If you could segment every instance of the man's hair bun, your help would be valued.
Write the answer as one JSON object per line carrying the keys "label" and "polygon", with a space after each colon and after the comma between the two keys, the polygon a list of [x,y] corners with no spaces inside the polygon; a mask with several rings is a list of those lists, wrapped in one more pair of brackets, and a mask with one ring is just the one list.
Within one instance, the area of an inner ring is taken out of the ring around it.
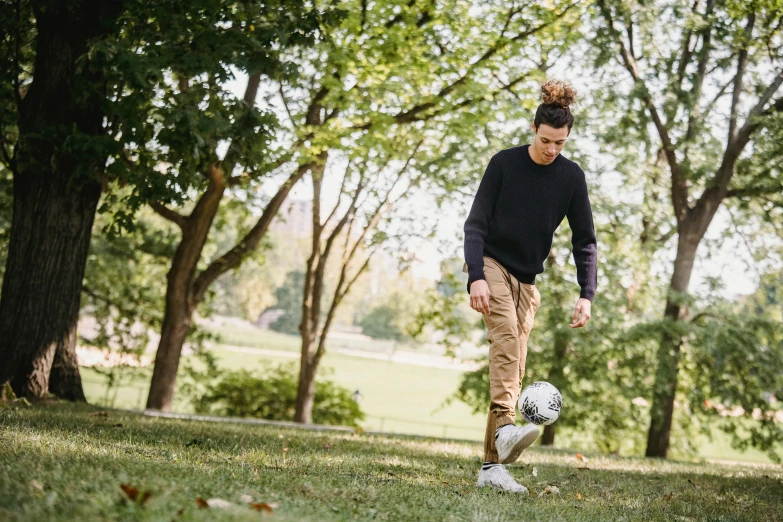
{"label": "man's hair bun", "polygon": [[549,105],[553,105],[567,109],[575,100],[577,92],[573,86],[569,82],[562,80],[550,80],[541,85],[543,103]]}

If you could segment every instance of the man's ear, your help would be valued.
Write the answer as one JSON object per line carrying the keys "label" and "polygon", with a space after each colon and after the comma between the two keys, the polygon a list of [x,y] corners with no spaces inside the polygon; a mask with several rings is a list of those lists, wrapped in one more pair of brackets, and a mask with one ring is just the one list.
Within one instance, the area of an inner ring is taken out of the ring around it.
{"label": "man's ear", "polygon": [[531,123],[531,129],[535,135],[537,133],[537,129],[535,123]]}

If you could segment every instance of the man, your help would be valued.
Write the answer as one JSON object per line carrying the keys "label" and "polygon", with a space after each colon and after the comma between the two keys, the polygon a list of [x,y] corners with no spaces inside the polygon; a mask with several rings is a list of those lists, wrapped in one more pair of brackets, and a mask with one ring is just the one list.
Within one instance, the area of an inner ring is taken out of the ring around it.
{"label": "man", "polygon": [[543,264],[550,251],[554,233],[565,216],[571,228],[574,259],[581,291],[570,327],[581,329],[589,320],[597,283],[596,270],[597,259],[594,226],[584,173],[580,167],[560,154],[570,133],[574,120],[569,108],[577,93],[568,83],[553,80],[542,85],[543,103],[538,107],[532,127],[534,138],[531,144],[501,150],[492,157],[486,169],[464,227],[465,271],[469,273],[468,286],[471,307],[482,314],[488,331],[490,382],[490,406],[484,443],[484,463],[479,473],[478,485],[527,494],[528,489],[514,481],[503,465],[514,461],[539,437],[540,429],[534,425],[515,427],[515,408],[524,375],[528,339],[540,301],[540,294],[535,285],[536,275],[544,272]]}

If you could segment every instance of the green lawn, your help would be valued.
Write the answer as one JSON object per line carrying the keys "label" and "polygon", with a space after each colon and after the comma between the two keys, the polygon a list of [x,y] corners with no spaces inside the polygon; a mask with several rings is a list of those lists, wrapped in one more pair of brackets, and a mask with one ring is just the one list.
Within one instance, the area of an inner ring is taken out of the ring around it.
{"label": "green lawn", "polygon": [[[366,429],[449,437],[475,439],[483,439],[485,416],[472,414],[467,406],[459,402],[440,408],[443,403],[457,388],[461,372],[455,370],[417,366],[327,352],[322,361],[323,375],[352,390],[359,390],[362,396],[360,404],[369,417],[362,425]],[[287,362],[298,363],[298,352],[291,351],[291,357],[242,352],[216,345],[213,350],[221,367],[232,369],[250,369]],[[140,408],[145,404],[149,377],[119,389],[115,407]],[[90,402],[104,405],[105,380],[91,369],[85,367],[83,374],[85,392]],[[190,411],[187,404],[179,403],[177,411]],[[269,337],[274,341],[280,342],[279,333]]]}
{"label": "green lawn", "polygon": [[[368,416],[361,426],[367,430],[372,430],[474,440],[482,440],[484,431],[485,414],[475,415],[462,402],[455,402],[445,407],[441,407],[457,388],[461,372],[456,370],[417,366],[327,352],[322,363],[322,373],[341,385],[362,392],[361,406]],[[284,352],[291,355],[263,355],[216,345],[213,350],[222,367],[233,369],[245,368],[249,369],[286,362],[294,363],[298,362],[297,337],[260,330],[249,331],[241,328],[233,328],[234,334],[246,336],[246,345]],[[700,436],[698,457],[704,458],[769,463],[766,453],[753,449],[743,452],[732,449],[725,434],[716,431],[713,441]],[[149,384],[149,374],[119,388],[114,406],[125,408],[143,408]],[[106,405],[105,396],[105,380],[92,369],[84,368],[82,373],[86,396],[92,404]],[[561,430],[555,443],[562,445],[581,440],[579,434]],[[186,402],[178,400],[175,411],[188,412],[192,411]],[[573,447],[584,447],[578,443]]]}
{"label": "green lawn", "polygon": [[[534,492],[532,496],[511,495],[474,487],[481,448],[478,444],[374,436],[346,433],[324,433],[282,428],[158,419],[114,411],[103,413],[95,407],[53,403],[28,407],[15,405],[0,410],[0,520],[297,520],[495,521],[500,520],[669,520],[762,521],[783,520],[783,471],[781,467],[701,464],[587,455],[588,461],[578,460],[572,452],[531,449],[509,470],[515,478]],[[128,502],[119,485],[126,484],[152,493],[146,504]],[[234,509],[197,508],[196,498],[228,500]],[[274,517],[249,510],[247,499],[274,505]],[[556,485],[560,493],[537,496],[549,485]]]}

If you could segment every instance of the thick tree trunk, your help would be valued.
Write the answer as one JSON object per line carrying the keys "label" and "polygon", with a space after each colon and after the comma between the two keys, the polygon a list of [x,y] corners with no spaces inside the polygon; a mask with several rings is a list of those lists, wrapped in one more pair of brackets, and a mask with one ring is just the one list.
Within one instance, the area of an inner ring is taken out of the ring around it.
{"label": "thick tree trunk", "polygon": [[[662,338],[658,353],[658,366],[654,386],[646,456],[666,458],[668,453],[678,375],[678,365],[682,339],[676,335],[665,333]],[[670,294],[667,300],[664,318],[673,321],[684,319],[687,310],[680,295],[687,293],[699,242],[702,235],[693,235],[681,234],[678,246],[670,288]]]}
{"label": "thick tree trunk", "polygon": [[[96,182],[88,182],[79,187],[69,187],[67,177],[52,173],[31,174],[14,178],[14,208],[8,257],[0,302],[0,376],[0,383],[10,380],[16,395],[32,398],[44,398],[49,390],[49,376],[56,351],[74,355],[70,358],[58,358],[58,389],[65,398],[84,399],[75,358],[76,331],[82,284],[94,216],[100,194],[100,185]],[[65,371],[72,376],[67,384],[59,378]]]}
{"label": "thick tree trunk", "polygon": [[49,392],[60,398],[71,401],[86,402],[79,370],[77,356],[74,345],[61,345],[56,349],[49,379]]}
{"label": "thick tree trunk", "polygon": [[76,131],[83,137],[96,137],[103,134],[104,77],[100,69],[95,70],[85,57],[90,41],[115,32],[123,3],[89,0],[76,4],[41,0],[32,3],[37,27],[34,77],[24,97],[19,100],[19,135],[14,172],[14,207],[7,262],[0,302],[0,383],[10,380],[17,394],[33,398],[45,397],[49,388],[49,371],[58,352],[54,387],[66,398],[84,399],[75,352],[76,330],[82,284],[94,216],[101,190],[99,182],[106,156],[79,152],[90,147],[76,147],[76,153],[64,145]]}

